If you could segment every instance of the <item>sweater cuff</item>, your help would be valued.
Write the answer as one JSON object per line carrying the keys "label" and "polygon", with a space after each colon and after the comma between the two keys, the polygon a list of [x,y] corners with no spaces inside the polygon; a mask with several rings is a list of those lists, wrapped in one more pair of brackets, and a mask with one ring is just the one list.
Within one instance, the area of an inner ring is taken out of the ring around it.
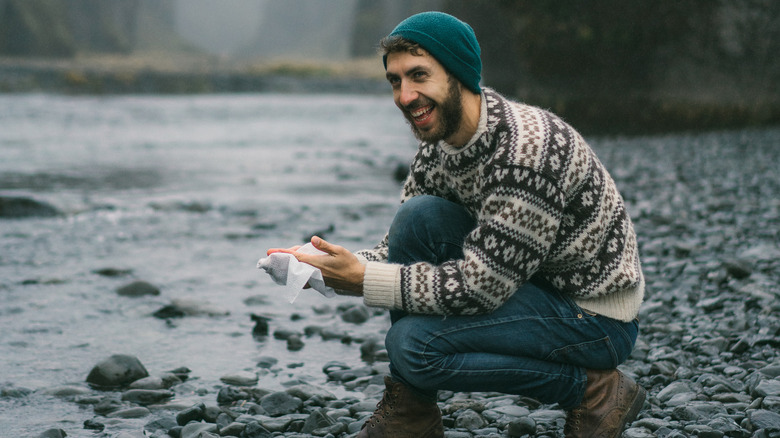
{"label": "sweater cuff", "polygon": [[361,254],[357,253],[354,253],[355,256],[362,265],[364,266],[368,263],[368,259]]}
{"label": "sweater cuff", "polygon": [[367,262],[365,271],[363,285],[364,305],[389,309],[401,309],[400,279],[400,270],[402,265],[391,264],[376,262]]}

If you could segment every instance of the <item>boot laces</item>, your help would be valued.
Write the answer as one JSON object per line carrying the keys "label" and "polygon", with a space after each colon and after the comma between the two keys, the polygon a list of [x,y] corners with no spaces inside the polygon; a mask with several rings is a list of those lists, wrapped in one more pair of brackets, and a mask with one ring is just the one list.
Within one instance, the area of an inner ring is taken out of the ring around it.
{"label": "boot laces", "polygon": [[393,389],[388,388],[384,393],[382,399],[377,403],[377,407],[376,409],[366,424],[372,427],[376,427],[386,417],[393,411],[395,404],[395,399],[398,397],[394,387]]}
{"label": "boot laces", "polygon": [[575,408],[567,413],[566,421],[564,429],[564,432],[567,437],[571,433],[579,432],[580,428],[580,422],[583,409],[579,408]]}

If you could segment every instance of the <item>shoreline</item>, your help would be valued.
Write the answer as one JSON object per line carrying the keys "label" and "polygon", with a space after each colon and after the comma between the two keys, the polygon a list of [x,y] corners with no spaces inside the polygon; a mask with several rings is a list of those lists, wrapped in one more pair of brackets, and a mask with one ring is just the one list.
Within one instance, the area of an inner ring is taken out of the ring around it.
{"label": "shoreline", "polygon": [[[345,61],[253,60],[242,61],[210,56],[187,54],[144,53],[130,56],[102,55],[83,55],[68,59],[49,59],[0,57],[0,93],[26,93],[35,92],[71,95],[112,95],[155,94],[168,95],[229,93],[288,93],[311,94],[343,93],[358,94],[390,94],[380,62],[375,57]],[[746,90],[719,95],[698,95],[694,90],[651,90],[609,94],[601,92],[584,93],[564,88],[552,89],[527,84],[514,90],[497,90],[508,96],[529,104],[551,110],[569,122],[585,135],[639,135],[691,131],[770,127],[780,125],[780,98],[772,94]]]}

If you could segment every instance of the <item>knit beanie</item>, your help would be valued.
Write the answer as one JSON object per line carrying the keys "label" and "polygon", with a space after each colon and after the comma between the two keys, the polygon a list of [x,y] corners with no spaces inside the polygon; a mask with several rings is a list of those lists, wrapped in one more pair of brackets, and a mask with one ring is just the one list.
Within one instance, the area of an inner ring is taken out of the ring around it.
{"label": "knit beanie", "polygon": [[[473,29],[466,23],[448,14],[440,12],[424,12],[412,16],[399,23],[387,38],[397,36],[418,44],[427,51],[470,90],[479,95],[480,85],[482,65],[480,57],[480,49]],[[383,58],[385,69],[387,68],[387,54]]]}

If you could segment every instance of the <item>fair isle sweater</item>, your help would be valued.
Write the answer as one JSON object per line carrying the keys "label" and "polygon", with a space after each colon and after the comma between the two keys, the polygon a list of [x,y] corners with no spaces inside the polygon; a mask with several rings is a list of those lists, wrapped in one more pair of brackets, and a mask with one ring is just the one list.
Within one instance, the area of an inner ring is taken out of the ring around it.
{"label": "fair isle sweater", "polygon": [[464,239],[464,258],[437,265],[422,262],[405,266],[387,263],[387,236],[373,249],[355,253],[365,264],[363,291],[365,305],[401,310],[414,314],[465,315],[489,313],[498,308],[526,282],[551,287],[569,296],[583,309],[623,321],[636,318],[644,293],[644,284],[633,227],[615,183],[582,137],[558,117],[541,109],[508,100],[486,87],[483,91],[479,128],[468,144],[458,149],[442,141],[437,143],[421,142],[402,190],[401,202],[419,195],[434,195],[462,205],[477,220],[477,227]]}

